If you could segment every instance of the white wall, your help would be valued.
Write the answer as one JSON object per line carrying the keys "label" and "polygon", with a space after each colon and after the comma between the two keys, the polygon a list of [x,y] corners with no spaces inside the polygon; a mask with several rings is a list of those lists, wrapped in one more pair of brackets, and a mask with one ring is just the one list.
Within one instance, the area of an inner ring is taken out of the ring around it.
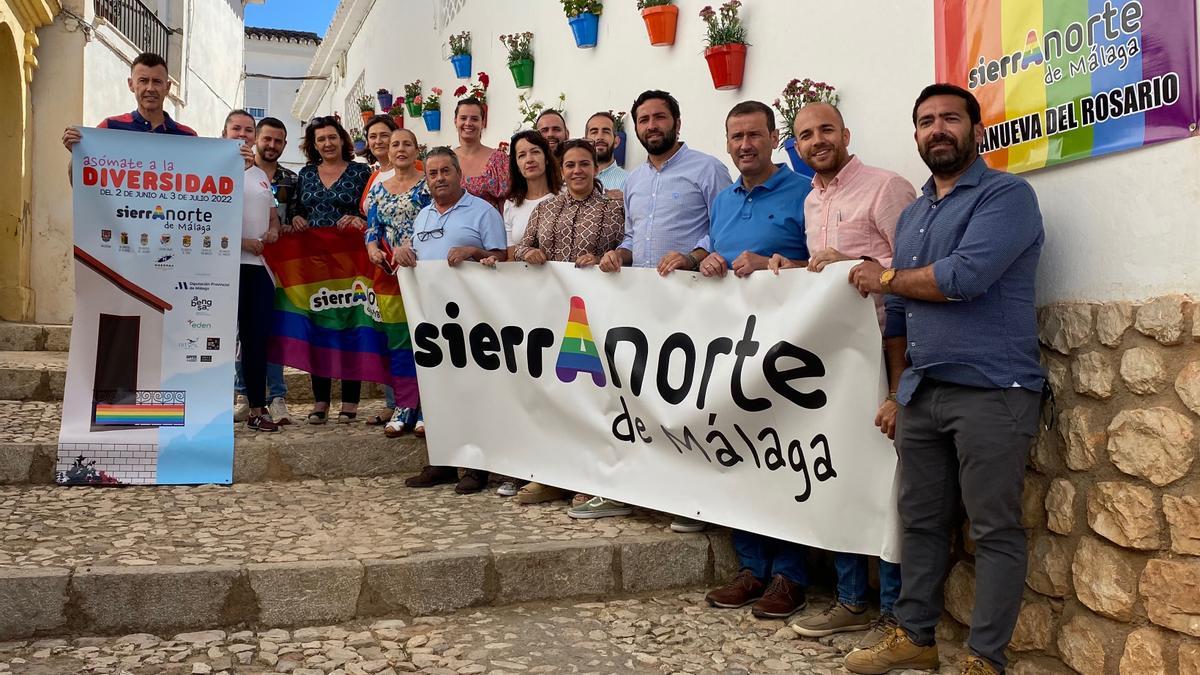
{"label": "white wall", "polygon": [[[703,22],[697,15],[705,0],[677,0],[681,15],[674,47],[650,47],[636,3],[618,0],[606,4],[597,49],[578,50],[557,0],[469,0],[443,33],[432,33],[432,1],[403,2],[376,2],[347,54],[345,79],[331,83],[314,113],[358,115],[343,109],[346,91],[364,68],[367,93],[383,85],[396,92],[416,77],[450,92],[460,84],[449,62],[441,59],[449,33],[472,31],[474,67],[491,75],[489,146],[509,137],[518,120],[517,96],[498,35],[532,30],[536,62],[534,97],[552,103],[560,91],[567,93],[567,121],[573,135],[580,135],[588,114],[601,109],[627,110],[638,93],[649,88],[667,89],[681,101],[683,140],[730,163],[724,151],[723,122],[727,110],[742,99],[774,100],[789,79],[808,77],[833,83],[842,95],[842,109],[853,135],[851,149],[868,163],[895,170],[919,186],[928,176],[912,142],[911,105],[921,88],[934,80],[932,3],[895,0],[820,3],[815,0],[761,0],[745,3],[743,11],[751,42],[744,85],[740,91],[715,92],[703,56]],[[1193,139],[1026,174],[1040,196],[1048,238],[1039,273],[1039,301],[1140,299],[1171,292],[1200,294],[1200,272],[1193,270],[1199,236],[1192,221],[1200,200],[1200,144]],[[449,95],[440,134],[427,134],[419,119],[406,120],[425,144],[454,144]],[[630,168],[645,158],[630,129]]]}
{"label": "white wall", "polygon": [[[292,114],[292,107],[302,80],[281,80],[248,78],[244,100],[245,107],[265,107],[268,115],[282,120],[287,127],[288,144],[279,162],[297,171],[306,161],[299,147],[304,133],[300,121]],[[282,76],[296,77],[305,75],[316,49],[316,45],[309,43],[281,42],[276,40],[247,37],[245,41],[245,72]],[[260,100],[250,93],[256,88],[265,88],[266,100]]]}

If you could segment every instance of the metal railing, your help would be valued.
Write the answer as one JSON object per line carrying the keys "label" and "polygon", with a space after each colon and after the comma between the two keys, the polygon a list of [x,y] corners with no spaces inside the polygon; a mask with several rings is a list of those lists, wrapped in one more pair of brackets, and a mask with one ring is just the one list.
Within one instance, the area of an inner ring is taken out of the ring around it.
{"label": "metal railing", "polygon": [[150,52],[160,55],[165,61],[168,57],[168,44],[170,29],[157,17],[155,13],[139,0],[95,0],[95,10],[97,15],[110,23],[143,52]]}

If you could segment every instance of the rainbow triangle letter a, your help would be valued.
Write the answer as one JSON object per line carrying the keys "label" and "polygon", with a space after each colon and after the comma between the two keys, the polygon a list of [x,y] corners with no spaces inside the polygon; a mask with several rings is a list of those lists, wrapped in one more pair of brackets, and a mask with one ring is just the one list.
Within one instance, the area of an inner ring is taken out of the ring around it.
{"label": "rainbow triangle letter a", "polygon": [[606,378],[600,358],[589,328],[584,300],[580,297],[572,296],[570,303],[570,312],[556,365],[556,372],[560,381],[569,383],[574,381],[579,373],[588,373],[597,387],[606,386]]}

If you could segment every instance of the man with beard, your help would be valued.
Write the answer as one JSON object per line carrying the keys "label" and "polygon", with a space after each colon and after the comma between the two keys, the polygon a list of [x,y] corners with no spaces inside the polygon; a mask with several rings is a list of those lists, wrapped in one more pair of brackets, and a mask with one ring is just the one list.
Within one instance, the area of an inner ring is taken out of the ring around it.
{"label": "man with beard", "polygon": [[[726,116],[727,151],[740,172],[740,179],[718,194],[713,204],[711,232],[690,255],[702,261],[698,267],[705,277],[725,276],[729,268],[740,278],[766,268],[773,254],[803,264],[809,257],[806,245],[804,201],[812,187],[798,174],[771,161],[772,152],[778,147],[779,137],[772,109],[757,100],[737,104]],[[713,607],[736,608],[753,603],[751,613],[758,618],[786,618],[806,607],[806,585],[805,546],[735,529],[731,538],[741,569],[729,583],[706,594],[706,601]]]}
{"label": "man with beard", "polygon": [[[812,253],[806,269],[818,273],[830,263],[869,257],[890,268],[896,222],[902,210],[916,199],[912,184],[898,174],[866,165],[848,151],[850,134],[838,109],[826,103],[812,103],[799,110],[793,128],[797,150],[815,173],[811,190],[804,204],[808,248]],[[899,565],[880,560],[880,617],[873,621],[867,610],[868,566],[867,556],[840,552],[833,555],[838,584],[836,598],[822,613],[796,620],[791,627],[804,637],[822,637],[835,633],[871,629],[861,646],[873,645],[895,626],[894,605],[901,583]],[[889,395],[881,404],[875,423],[890,438],[894,438],[894,422],[898,406],[894,396],[904,362],[888,363]],[[772,270],[798,266],[783,256],[774,255],[770,266]],[[883,295],[873,294],[873,299],[883,328]]]}
{"label": "man with beard", "polygon": [[586,123],[586,138],[592,142],[596,150],[599,164],[597,177],[605,189],[607,194],[611,198],[623,201],[623,189],[629,173],[615,162],[614,152],[621,142],[615,131],[616,121],[611,112],[596,112]]}
{"label": "man with beard", "polygon": [[[286,125],[279,118],[265,117],[257,123],[255,140],[256,164],[269,179],[280,221],[288,229],[294,214],[298,197],[297,187],[297,174],[289,169],[279,165],[278,161],[287,143]],[[286,403],[287,388],[282,365],[275,363],[267,363],[268,408],[271,417],[277,424],[284,425],[292,423]],[[240,360],[235,363],[235,390],[240,396],[245,394]],[[235,412],[234,421],[239,422],[247,418],[250,412],[248,403],[243,403]]]}
{"label": "man with beard", "polygon": [[[133,112],[106,118],[96,127],[129,131],[191,136],[197,135],[194,130],[173,120],[165,111],[163,106],[169,92],[170,84],[166,62],[161,56],[150,52],[144,52],[136,57],[131,65],[131,73],[126,82],[130,92],[134,93],[137,107]],[[77,127],[67,127],[62,138],[64,145],[69,152],[80,141],[80,135]]]}
{"label": "man with beard", "polygon": [[557,161],[560,147],[569,139],[569,132],[565,123],[565,119],[560,111],[553,109],[546,109],[535,119],[535,128],[548,141],[552,153]]}
{"label": "man with beard", "polygon": [[902,527],[903,584],[895,609],[899,626],[874,646],[849,653],[843,665],[854,673],[883,673],[894,669],[939,667],[935,628],[942,613],[942,584],[947,572],[951,537],[961,499],[976,547],[974,607],[963,674],[982,675],[1004,672],[1006,650],[1018,616],[1027,561],[1025,533],[1021,523],[1021,501],[1026,458],[1037,427],[1044,373],[1040,365],[1034,305],[1036,268],[1045,235],[1036,194],[1024,179],[988,168],[976,149],[984,134],[979,105],[971,93],[950,84],[934,84],[921,92],[913,111],[917,148],[932,174],[917,200],[903,211],[897,224],[892,268],[871,260],[853,267],[849,280],[862,294],[887,293],[885,343],[893,358],[907,360],[899,381],[896,443],[900,464],[898,508]]}
{"label": "man with beard", "polygon": [[[697,270],[698,260],[678,251],[692,251],[709,232],[711,207],[717,194],[732,183],[728,169],[716,158],[692,149],[677,139],[681,125],[679,104],[668,92],[650,89],[638,96],[631,109],[638,139],[648,152],[647,162],[631,172],[625,183],[624,198],[626,219],[624,240],[618,248],[603,255],[598,267],[606,273],[619,272],[622,266],[655,267],[664,276],[677,269]],[[600,497],[595,497],[585,504],[570,510],[567,514],[577,518],[591,518],[629,514],[629,506]],[[670,527],[675,532],[700,532],[706,524],[677,515]]]}
{"label": "man with beard", "polygon": [[[395,259],[398,266],[415,267],[418,260],[446,260],[452,268],[466,261],[479,261],[489,257],[501,262],[507,259],[507,239],[501,214],[486,201],[465,191],[462,185],[462,170],[457,156],[450,148],[442,146],[431,149],[425,160],[426,181],[433,201],[420,211],[413,224],[413,238],[396,252]],[[475,469],[466,469],[460,481],[455,467],[425,466],[421,473],[406,480],[407,487],[428,487],[457,481],[456,492],[463,494],[478,492],[487,486],[489,472]]]}

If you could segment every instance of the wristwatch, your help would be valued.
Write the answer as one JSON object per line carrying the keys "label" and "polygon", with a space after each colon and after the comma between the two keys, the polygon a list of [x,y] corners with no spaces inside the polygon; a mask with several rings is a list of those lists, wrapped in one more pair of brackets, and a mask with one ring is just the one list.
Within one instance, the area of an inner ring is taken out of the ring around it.
{"label": "wristwatch", "polygon": [[883,271],[880,276],[879,279],[882,291],[885,294],[890,294],[891,292],[890,284],[896,275],[897,270],[894,268],[888,268]]}

